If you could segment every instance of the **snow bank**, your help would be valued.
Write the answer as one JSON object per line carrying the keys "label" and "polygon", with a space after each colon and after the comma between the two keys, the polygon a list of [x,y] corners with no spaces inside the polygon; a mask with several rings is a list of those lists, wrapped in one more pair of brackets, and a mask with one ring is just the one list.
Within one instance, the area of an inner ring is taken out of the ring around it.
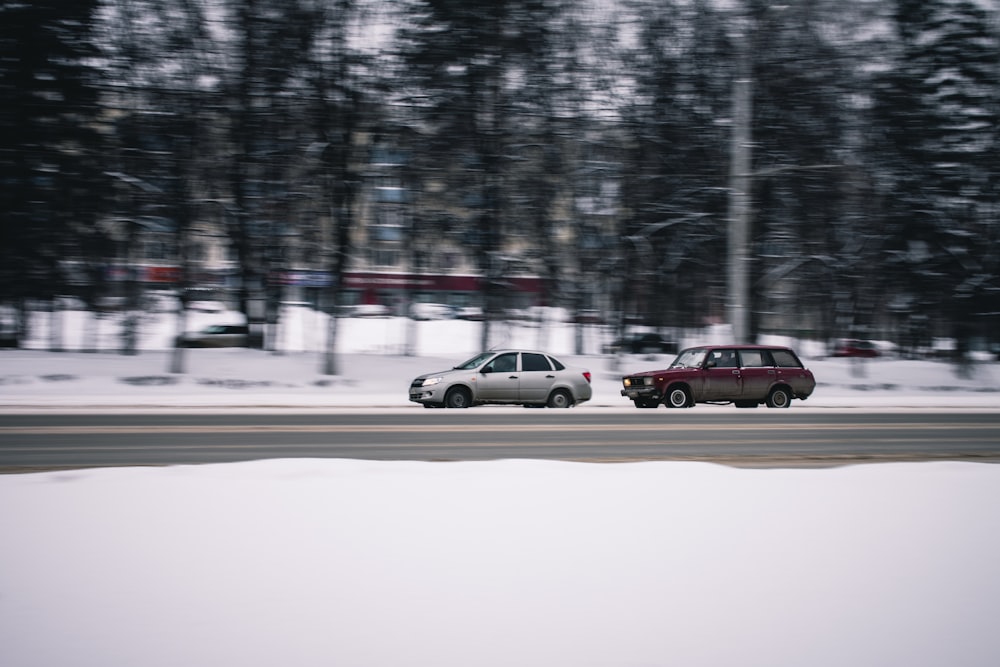
{"label": "snow bank", "polygon": [[740,470],[698,463],[585,464],[517,461],[482,463],[396,463],[326,460],[288,460],[198,467],[93,470],[0,477],[0,662],[11,667],[86,665],[109,667],[205,666],[506,667],[669,665],[800,667],[879,665],[992,667],[1000,662],[1000,646],[993,625],[1000,614],[999,466],[953,463],[875,465],[823,470]]}

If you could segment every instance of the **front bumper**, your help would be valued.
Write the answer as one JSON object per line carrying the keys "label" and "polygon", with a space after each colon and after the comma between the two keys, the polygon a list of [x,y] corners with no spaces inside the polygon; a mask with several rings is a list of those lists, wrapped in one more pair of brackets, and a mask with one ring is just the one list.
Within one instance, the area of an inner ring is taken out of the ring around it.
{"label": "front bumper", "polygon": [[621,390],[621,395],[627,397],[632,400],[643,399],[654,399],[659,400],[661,397],[658,389],[654,386],[639,386],[635,387],[630,387]]}
{"label": "front bumper", "polygon": [[443,401],[443,394],[438,397],[437,387],[412,387],[409,392],[409,401],[423,404],[427,403],[439,403]]}

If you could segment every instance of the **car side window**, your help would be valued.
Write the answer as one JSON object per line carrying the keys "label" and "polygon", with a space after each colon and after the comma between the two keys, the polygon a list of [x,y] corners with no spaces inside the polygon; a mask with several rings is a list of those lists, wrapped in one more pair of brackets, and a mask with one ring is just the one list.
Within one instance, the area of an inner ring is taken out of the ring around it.
{"label": "car side window", "polygon": [[734,350],[714,350],[710,352],[706,365],[709,367],[730,368],[736,368],[738,364],[736,354]]}
{"label": "car side window", "polygon": [[741,350],[739,353],[742,367],[749,368],[755,368],[767,365],[763,356],[762,351],[758,350]]}
{"label": "car side window", "polygon": [[776,366],[787,368],[802,368],[801,364],[794,354],[787,350],[773,350],[772,353]]}
{"label": "car side window", "polygon": [[548,371],[552,370],[547,359],[544,355],[535,353],[522,353],[522,371]]}
{"label": "car side window", "polygon": [[499,356],[487,364],[484,370],[491,372],[512,372],[516,371],[516,353],[507,353]]}

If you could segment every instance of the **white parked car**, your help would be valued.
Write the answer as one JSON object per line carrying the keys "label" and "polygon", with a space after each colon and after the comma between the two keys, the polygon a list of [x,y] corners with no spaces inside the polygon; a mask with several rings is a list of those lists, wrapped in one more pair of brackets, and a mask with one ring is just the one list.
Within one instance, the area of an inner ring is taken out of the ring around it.
{"label": "white parked car", "polygon": [[543,352],[507,349],[485,352],[449,370],[419,376],[410,383],[409,400],[431,407],[465,408],[475,405],[494,403],[559,408],[567,408],[589,400],[592,396],[591,373],[586,369],[566,366],[553,356]]}
{"label": "white parked car", "polygon": [[388,306],[381,304],[360,304],[348,307],[347,314],[352,317],[388,317],[392,315],[392,311]]}
{"label": "white parked car", "polygon": [[421,303],[412,304],[410,310],[410,316],[415,320],[438,320],[453,319],[455,315],[455,309],[447,304],[435,303]]}

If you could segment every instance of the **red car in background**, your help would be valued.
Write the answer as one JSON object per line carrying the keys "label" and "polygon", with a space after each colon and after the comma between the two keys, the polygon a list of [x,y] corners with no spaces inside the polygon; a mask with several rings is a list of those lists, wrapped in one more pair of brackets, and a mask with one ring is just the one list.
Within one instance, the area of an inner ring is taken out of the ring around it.
{"label": "red car in background", "polygon": [[857,339],[844,339],[839,342],[835,348],[832,357],[873,358],[881,355],[874,343],[870,341]]}

